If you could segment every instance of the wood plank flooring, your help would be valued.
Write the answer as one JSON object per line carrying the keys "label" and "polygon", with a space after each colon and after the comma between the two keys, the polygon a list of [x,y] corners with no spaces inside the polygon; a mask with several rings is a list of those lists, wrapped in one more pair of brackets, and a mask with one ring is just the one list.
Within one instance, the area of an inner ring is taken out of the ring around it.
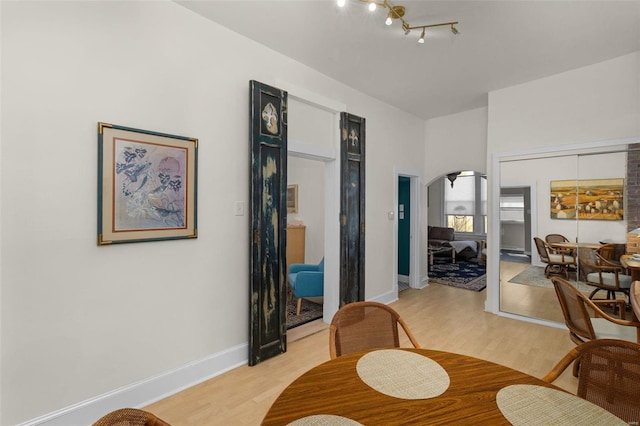
{"label": "wood plank flooring", "polygon": [[[435,284],[421,290],[408,289],[400,293],[399,300],[391,305],[405,318],[422,347],[459,353],[488,360],[514,368],[537,377],[543,377],[574,345],[569,338],[568,331],[497,316],[484,311],[485,292],[476,292]],[[296,378],[317,364],[329,360],[328,339],[328,325],[316,322],[302,326],[294,333],[290,333],[287,353],[253,367],[243,366],[155,403],[145,408],[175,426],[199,425],[259,425],[270,406],[284,388]],[[568,370],[554,383],[575,394],[576,380]],[[312,333],[305,337],[305,329]],[[403,345],[410,345],[405,338]]]}

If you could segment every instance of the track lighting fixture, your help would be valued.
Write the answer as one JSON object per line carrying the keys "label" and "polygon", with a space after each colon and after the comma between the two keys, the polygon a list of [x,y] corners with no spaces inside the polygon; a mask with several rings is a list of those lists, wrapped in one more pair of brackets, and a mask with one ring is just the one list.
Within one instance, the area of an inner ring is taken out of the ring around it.
{"label": "track lighting fixture", "polygon": [[[424,43],[425,32],[427,28],[439,27],[444,26],[449,26],[452,34],[457,35],[459,34],[459,30],[455,26],[460,22],[456,21],[424,25],[411,26],[404,18],[406,8],[400,5],[394,6],[387,0],[383,0],[382,2],[373,0],[358,0],[363,3],[367,3],[370,11],[375,11],[378,6],[383,7],[389,10],[385,23],[388,26],[392,25],[394,20],[398,20],[402,22],[402,28],[405,35],[409,35],[412,29],[422,29],[419,40],[418,38],[418,43]],[[345,4],[346,0],[337,0],[337,5],[342,8]]]}

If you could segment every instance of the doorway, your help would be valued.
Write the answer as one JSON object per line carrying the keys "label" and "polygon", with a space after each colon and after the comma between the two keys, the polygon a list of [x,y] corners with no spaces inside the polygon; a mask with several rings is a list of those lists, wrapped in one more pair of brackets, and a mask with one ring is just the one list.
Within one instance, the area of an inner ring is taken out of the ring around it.
{"label": "doorway", "polygon": [[420,223],[420,193],[421,179],[418,171],[400,170],[395,173],[396,187],[396,193],[395,212],[389,212],[389,219],[395,221],[394,255],[395,269],[395,284],[396,294],[408,288],[421,288],[421,270],[420,266],[421,252],[418,236],[421,228]]}

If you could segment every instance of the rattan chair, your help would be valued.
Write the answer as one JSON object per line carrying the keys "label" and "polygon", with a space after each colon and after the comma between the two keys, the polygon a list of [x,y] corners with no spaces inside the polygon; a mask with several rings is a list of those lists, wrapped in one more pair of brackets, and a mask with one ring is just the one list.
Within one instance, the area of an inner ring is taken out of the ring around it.
{"label": "rattan chair", "polygon": [[373,349],[394,348],[400,347],[398,325],[400,325],[415,348],[420,348],[419,344],[404,321],[397,312],[388,306],[377,302],[354,302],[343,306],[337,311],[332,320],[330,327],[329,347],[331,359],[344,355],[360,351]]}
{"label": "rattan chair", "polygon": [[640,424],[640,405],[639,401],[640,389],[640,344],[611,339],[601,339],[584,343],[574,348],[562,358],[542,380],[549,383],[553,382],[571,363],[575,365],[579,362],[577,395],[607,410],[630,424]]}
{"label": "rattan chair", "polygon": [[624,269],[620,264],[608,259],[603,256],[613,255],[613,245],[611,245],[612,251],[606,250],[601,253],[597,251],[592,251],[588,254],[583,256],[579,256],[579,262],[581,271],[581,275],[587,284],[595,288],[588,297],[592,300],[600,290],[606,291],[607,295],[606,299],[616,299],[616,292],[623,292],[628,298],[632,281],[632,277],[624,273]]}
{"label": "rattan chair", "polygon": [[574,268],[576,263],[573,256],[563,251],[555,252],[552,250],[548,243],[538,237],[534,237],[534,241],[541,261],[547,264],[544,271],[547,278],[552,274],[563,274],[567,279],[569,276],[569,270]]}
{"label": "rattan chair", "polygon": [[131,408],[123,408],[111,412],[102,417],[91,426],[171,426],[170,424],[160,419],[151,413],[143,410]]}
{"label": "rattan chair", "polygon": [[[550,246],[554,243],[564,243],[569,242],[569,239],[564,236],[560,234],[547,234],[545,237],[545,242],[549,244]],[[563,252],[568,255],[574,255],[572,249],[568,248],[560,248],[550,247],[553,253],[558,254]]]}
{"label": "rattan chair", "polygon": [[[636,343],[640,342],[640,322],[625,320],[625,300],[592,300],[578,290],[569,282],[559,277],[553,277],[551,280],[554,286],[565,319],[565,323],[569,330],[571,340],[578,344],[593,340],[610,338],[624,340]],[[613,304],[619,307],[621,319],[611,316],[604,312],[598,305]],[[592,318],[590,314],[589,309],[597,316]]]}

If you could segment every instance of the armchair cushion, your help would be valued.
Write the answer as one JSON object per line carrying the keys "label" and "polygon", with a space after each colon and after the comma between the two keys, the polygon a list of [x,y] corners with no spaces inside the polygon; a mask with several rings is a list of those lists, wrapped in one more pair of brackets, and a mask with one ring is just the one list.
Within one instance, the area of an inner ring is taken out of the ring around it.
{"label": "armchair cushion", "polygon": [[[616,272],[602,272],[601,275],[602,279],[600,280],[599,272],[594,272],[587,275],[587,281],[592,282],[598,283],[599,282],[603,285],[607,285],[612,287],[616,287]],[[632,277],[628,275],[621,274],[617,274],[618,276],[619,285],[621,289],[630,289],[632,281]]]}
{"label": "armchair cushion", "polygon": [[290,264],[288,278],[294,297],[298,298],[305,297],[319,297],[324,295],[324,259],[322,259],[319,264]]}

